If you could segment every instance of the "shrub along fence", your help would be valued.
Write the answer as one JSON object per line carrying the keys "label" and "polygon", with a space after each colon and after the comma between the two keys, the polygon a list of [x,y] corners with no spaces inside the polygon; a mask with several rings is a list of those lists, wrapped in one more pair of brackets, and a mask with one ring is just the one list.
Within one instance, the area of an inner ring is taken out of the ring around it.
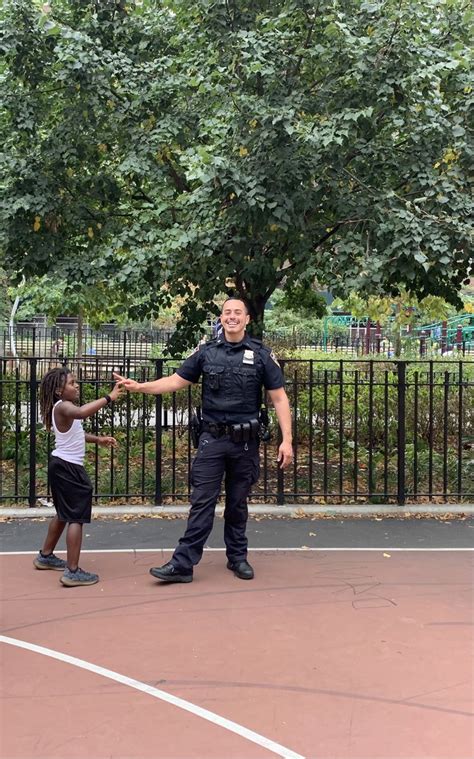
{"label": "shrub along fence", "polygon": [[[273,434],[272,442],[261,446],[261,476],[252,494],[252,503],[358,503],[454,502],[474,498],[474,362],[465,360],[390,361],[386,359],[334,360],[284,360],[282,364],[293,416],[295,458],[292,467],[284,472],[277,467],[278,425],[270,406]],[[99,502],[151,503],[155,504],[187,502],[190,490],[190,469],[193,453],[188,427],[192,407],[199,403],[200,387],[194,386],[175,394],[162,396],[127,395],[111,407],[106,407],[84,425],[91,432],[115,435],[120,445],[116,451],[89,445],[86,462]],[[41,423],[38,412],[38,387],[42,374],[55,363],[49,359],[27,358],[12,366],[11,358],[0,358],[0,504],[36,503],[49,495],[47,464],[54,440]],[[110,387],[114,368],[142,381],[171,374],[180,361],[157,359],[149,361],[126,358],[119,364],[90,356],[87,362],[68,364],[80,382],[81,404],[105,394]]]}

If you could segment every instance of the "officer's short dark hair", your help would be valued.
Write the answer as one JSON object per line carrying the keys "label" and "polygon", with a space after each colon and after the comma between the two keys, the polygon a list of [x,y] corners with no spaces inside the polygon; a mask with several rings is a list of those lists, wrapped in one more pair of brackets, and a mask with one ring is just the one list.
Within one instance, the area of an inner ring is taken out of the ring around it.
{"label": "officer's short dark hair", "polygon": [[221,307],[221,312],[222,312],[226,303],[231,300],[237,300],[243,303],[246,311],[247,315],[250,315],[250,311],[248,303],[245,299],[237,295],[238,296],[230,296],[226,298]]}

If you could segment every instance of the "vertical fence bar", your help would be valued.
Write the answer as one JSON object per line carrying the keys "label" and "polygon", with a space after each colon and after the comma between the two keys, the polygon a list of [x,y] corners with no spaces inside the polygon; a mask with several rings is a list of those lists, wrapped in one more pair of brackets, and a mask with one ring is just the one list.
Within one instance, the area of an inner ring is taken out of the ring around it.
{"label": "vertical fence bar", "polygon": [[125,366],[127,355],[127,331],[123,329],[123,365]]}
{"label": "vertical fence bar", "polygon": [[308,390],[309,394],[309,417],[308,421],[309,427],[308,434],[309,432],[309,449],[308,454],[309,458],[308,463],[308,479],[309,477],[308,490],[309,494],[312,494],[314,489],[313,486],[313,436],[314,432],[313,427],[313,417],[314,413],[313,408],[313,382],[314,384],[313,374],[314,370],[313,359],[310,359],[309,376],[309,386]]}
{"label": "vertical fence bar", "polygon": [[399,361],[397,366],[398,370],[397,383],[397,401],[398,415],[397,446],[397,501],[399,505],[404,505],[406,496],[405,448],[406,444],[406,361]]}
{"label": "vertical fence bar", "polygon": [[176,493],[176,424],[177,408],[176,393],[172,393],[172,398],[172,464],[172,474],[171,491],[173,498]]}
{"label": "vertical fence bar", "polygon": [[[293,419],[293,451],[294,455],[293,462],[293,491],[296,495],[298,492],[298,480],[297,476],[298,468],[298,417],[295,412]],[[298,371],[295,369],[293,377],[293,405],[294,409],[298,409]]]}
{"label": "vertical fence bar", "polygon": [[36,503],[36,445],[37,441],[36,437],[37,429],[37,402],[36,398],[37,392],[37,359],[34,357],[29,360],[30,366],[30,384],[29,407],[29,421],[30,425],[29,448],[29,493],[28,497],[29,507],[34,507]]}
{"label": "vertical fence bar", "polygon": [[340,359],[339,366],[339,445],[339,484],[339,496],[342,500],[343,488],[343,482],[344,460],[343,454],[344,446],[344,421],[343,417],[344,399],[344,361]]}
{"label": "vertical fence bar", "polygon": [[328,491],[328,373],[325,368],[324,373],[323,409],[323,449],[324,453],[323,460],[323,492],[325,501],[327,501]]}
{"label": "vertical fence bar", "polygon": [[[191,429],[191,420],[194,409],[193,410],[192,397],[192,391],[191,386],[188,386],[187,391],[187,405],[188,423],[187,446],[187,470],[188,474],[187,481],[187,494],[189,499],[191,491],[191,475],[192,457],[192,453],[191,446],[192,448]],[[266,471],[264,472],[266,477]]]}
{"label": "vertical fence bar", "polygon": [[428,433],[429,447],[428,470],[428,490],[430,499],[432,498],[433,488],[433,454],[434,432],[434,421],[433,417],[434,409],[434,371],[433,360],[430,360],[429,365],[429,428]]}
{"label": "vertical fence bar", "polygon": [[[115,453],[114,448],[112,445],[109,449],[110,453],[110,490],[111,496],[115,495]],[[110,434],[113,438],[115,431],[114,416],[114,403],[104,409],[104,415],[110,414]]]}
{"label": "vertical fence bar", "polygon": [[369,365],[369,379],[368,420],[368,485],[369,497],[371,497],[375,490],[374,484],[373,467],[373,447],[374,443],[373,438],[373,401],[374,379],[374,364],[373,360],[370,360]]}
{"label": "vertical fence bar", "polygon": [[462,491],[462,473],[463,451],[462,437],[463,425],[463,365],[462,361],[459,361],[459,366],[458,370],[459,374],[458,379],[458,420],[457,443],[457,494],[460,498]]}
{"label": "vertical fence bar", "polygon": [[[6,365],[2,360],[0,363],[0,432],[6,427],[3,420],[4,408],[3,392],[4,382],[4,365],[6,369]],[[0,497],[3,495],[3,467],[0,463]],[[0,434],[0,461],[3,462],[3,434]],[[18,438],[18,433],[15,437]],[[6,407],[5,410],[6,413]]]}
{"label": "vertical fence bar", "polygon": [[[142,395],[141,410],[142,414],[141,425],[141,493],[142,501],[145,501],[145,481],[146,459],[146,421],[149,403],[148,400],[148,395],[144,394]],[[145,369],[142,370],[143,381],[147,381],[148,377],[145,378]]]}
{"label": "vertical fence bar", "polygon": [[387,499],[388,497],[388,435],[389,405],[389,374],[388,370],[385,370],[384,375],[384,427],[383,431],[384,447],[384,494]]}
{"label": "vertical fence bar", "polygon": [[[131,405],[131,393],[126,393],[126,415],[125,419],[126,423],[125,432],[125,493],[128,498],[130,495],[130,449]],[[130,368],[128,365],[125,376],[130,377]]]}
{"label": "vertical fence bar", "polygon": [[[161,505],[162,501],[162,399],[161,395],[156,395],[155,398],[155,488],[154,501],[155,505]],[[155,379],[160,379],[163,375],[163,359],[155,359]]]}
{"label": "vertical fence bar", "polygon": [[[96,442],[94,446],[95,450],[95,463],[94,472],[95,482],[94,491],[97,501],[97,496],[99,489],[99,447]],[[97,436],[99,435],[99,416],[103,416],[100,411],[92,417],[93,434]],[[95,362],[95,379],[93,380],[95,400],[99,398],[98,392],[98,383],[97,379],[98,375],[98,360],[96,357]]]}
{"label": "vertical fence bar", "polygon": [[358,496],[358,384],[359,370],[355,370],[354,377],[354,479],[353,477],[354,485],[354,496],[356,500]]}
{"label": "vertical fence bar", "polygon": [[445,371],[444,383],[443,416],[443,495],[446,497],[448,489],[448,432],[449,410],[449,372]]}
{"label": "vertical fence bar", "polygon": [[413,493],[415,500],[417,500],[418,486],[418,411],[418,407],[419,399],[418,401],[419,389],[419,375],[418,371],[415,371],[414,376],[414,418],[413,425],[414,423],[413,432]]}
{"label": "vertical fence bar", "polygon": [[[283,505],[285,501],[284,492],[284,471],[279,465],[277,468],[277,505]],[[278,448],[282,441],[282,436],[280,427],[278,424],[277,442]],[[284,360],[280,360],[280,365],[284,376],[285,364],[286,363]],[[293,416],[294,417],[296,413],[296,408]]]}

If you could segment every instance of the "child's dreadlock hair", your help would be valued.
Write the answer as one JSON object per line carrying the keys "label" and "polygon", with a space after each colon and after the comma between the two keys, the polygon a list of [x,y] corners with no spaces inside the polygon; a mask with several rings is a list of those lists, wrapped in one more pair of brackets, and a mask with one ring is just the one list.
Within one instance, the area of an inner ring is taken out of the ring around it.
{"label": "child's dreadlock hair", "polygon": [[46,373],[41,382],[39,394],[40,404],[40,410],[43,421],[47,430],[50,431],[52,426],[52,411],[54,404],[60,399],[60,392],[63,388],[66,382],[67,377],[70,373],[69,369],[61,367],[50,370]]}

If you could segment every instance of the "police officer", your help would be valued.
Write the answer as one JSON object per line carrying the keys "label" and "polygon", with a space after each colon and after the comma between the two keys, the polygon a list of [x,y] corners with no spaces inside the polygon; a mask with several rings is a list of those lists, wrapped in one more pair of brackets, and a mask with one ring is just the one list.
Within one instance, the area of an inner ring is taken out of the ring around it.
{"label": "police officer", "polygon": [[230,297],[224,302],[221,314],[222,332],[216,338],[198,346],[173,375],[149,382],[141,383],[115,375],[120,384],[130,391],[157,394],[180,390],[202,378],[202,421],[197,453],[191,471],[191,507],[186,530],[169,562],[163,566],[149,569],[152,575],[163,582],[192,582],[193,568],[201,559],[204,546],[212,530],[214,515],[223,477],[225,481],[224,539],[229,568],[238,578],[249,580],[254,577],[253,569],[247,560],[246,524],[248,516],[247,499],[251,486],[257,481],[259,473],[259,417],[262,387],[267,391],[274,406],[282,433],[282,439],[277,459],[282,469],[287,467],[293,459],[290,409],[282,372],[272,352],[259,341],[248,336],[245,331],[250,319],[245,301]]}

